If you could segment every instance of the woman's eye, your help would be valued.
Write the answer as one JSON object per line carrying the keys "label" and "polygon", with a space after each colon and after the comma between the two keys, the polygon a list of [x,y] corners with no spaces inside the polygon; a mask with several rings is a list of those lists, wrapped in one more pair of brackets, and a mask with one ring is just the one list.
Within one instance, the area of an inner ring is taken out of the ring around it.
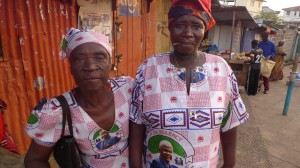
{"label": "woman's eye", "polygon": [[103,56],[96,56],[95,59],[99,61],[101,61],[105,59],[105,57]]}
{"label": "woman's eye", "polygon": [[186,28],[186,25],[182,24],[178,24],[174,26],[179,29],[183,29]]}
{"label": "woman's eye", "polygon": [[191,27],[195,30],[199,30],[204,28],[203,27],[199,25],[194,25]]}
{"label": "woman's eye", "polygon": [[73,59],[77,62],[82,61],[86,60],[84,59],[86,58],[79,56],[78,56]]}

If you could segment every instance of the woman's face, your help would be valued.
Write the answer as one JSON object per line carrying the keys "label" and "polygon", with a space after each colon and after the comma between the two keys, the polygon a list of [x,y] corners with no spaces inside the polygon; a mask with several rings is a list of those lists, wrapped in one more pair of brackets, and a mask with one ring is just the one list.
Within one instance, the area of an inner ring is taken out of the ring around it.
{"label": "woman's face", "polygon": [[195,16],[188,15],[184,15],[175,19],[171,25],[170,31],[171,39],[174,49],[177,53],[184,55],[188,55],[193,53],[197,51],[200,44],[204,36],[205,28],[203,21],[199,18]]}
{"label": "woman's face", "polygon": [[90,90],[97,90],[102,87],[107,83],[109,71],[110,71],[111,65],[110,58],[108,53],[105,48],[98,44],[94,43],[87,43],[80,45],[77,47],[72,51],[69,59],[71,72],[78,87]]}

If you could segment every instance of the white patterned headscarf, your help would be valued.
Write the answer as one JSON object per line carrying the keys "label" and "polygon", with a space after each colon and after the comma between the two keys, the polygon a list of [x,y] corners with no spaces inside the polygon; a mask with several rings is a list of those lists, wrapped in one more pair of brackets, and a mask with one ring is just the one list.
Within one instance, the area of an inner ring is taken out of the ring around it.
{"label": "white patterned headscarf", "polygon": [[82,44],[89,43],[94,43],[99,44],[105,48],[109,54],[110,58],[112,57],[112,49],[109,43],[108,38],[104,35],[100,33],[89,31],[80,30],[75,28],[71,28],[70,30],[62,40],[61,43],[61,50],[59,54],[60,59],[64,59],[65,57],[69,58],[72,51],[78,46]]}

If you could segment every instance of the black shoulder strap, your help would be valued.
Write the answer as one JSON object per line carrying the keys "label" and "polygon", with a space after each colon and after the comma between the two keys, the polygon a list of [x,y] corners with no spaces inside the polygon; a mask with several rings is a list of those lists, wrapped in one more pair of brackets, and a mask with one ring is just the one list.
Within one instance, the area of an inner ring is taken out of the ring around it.
{"label": "black shoulder strap", "polygon": [[62,130],[61,137],[65,136],[64,135],[65,127],[66,119],[67,119],[69,131],[71,136],[73,136],[73,131],[72,122],[70,110],[69,106],[67,101],[63,95],[61,95],[56,97],[62,107],[63,117]]}

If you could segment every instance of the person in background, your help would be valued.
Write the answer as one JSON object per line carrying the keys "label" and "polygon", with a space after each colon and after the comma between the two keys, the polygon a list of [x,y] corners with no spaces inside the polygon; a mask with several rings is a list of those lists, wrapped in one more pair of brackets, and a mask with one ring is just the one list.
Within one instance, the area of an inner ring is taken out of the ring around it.
{"label": "person in background", "polygon": [[130,162],[130,168],[139,168],[144,167],[149,168],[153,160],[159,158],[157,150],[153,143],[166,139],[172,140],[174,158],[178,157],[182,158],[184,164],[179,167],[212,168],[216,168],[218,164],[220,143],[222,144],[222,148],[224,159],[223,168],[232,168],[235,164],[237,126],[243,123],[247,120],[249,115],[239,94],[237,80],[230,67],[224,59],[218,56],[198,51],[198,48],[204,36],[204,33],[216,24],[211,14],[211,0],[175,0],[168,12],[168,25],[172,44],[174,49],[170,52],[157,54],[147,59],[139,68],[136,77],[136,81],[133,87],[133,94],[130,116],[129,158]]}
{"label": "person in background", "polygon": [[[70,66],[71,73],[77,86],[73,89],[63,94],[69,104],[72,121],[74,135],[73,135],[79,149],[82,167],[100,167],[119,168],[128,164],[128,149],[129,123],[129,108],[131,100],[131,94],[133,79],[129,77],[109,78],[109,73],[111,69],[111,65],[112,49],[108,41],[107,37],[102,34],[88,31],[83,31],[72,28],[63,39],[60,54],[61,58],[67,58]],[[59,139],[62,131],[62,107],[55,97],[51,99],[43,99],[32,111],[25,129],[28,135],[33,139],[24,160],[25,168],[40,168],[49,167],[48,160],[53,150],[53,148]],[[104,148],[97,146],[98,142],[102,140],[101,134],[105,129],[112,136],[118,136],[119,138]],[[66,125],[65,136],[69,132]]]}
{"label": "person in background", "polygon": [[[263,50],[263,54],[265,58],[272,60],[276,53],[276,49],[274,43],[268,39],[269,35],[267,32],[263,32],[261,36],[262,37],[262,41],[259,42],[258,47],[262,49]],[[269,78],[262,76],[262,78],[264,82],[264,94],[266,94],[268,93],[270,89],[269,84]]]}
{"label": "person in background", "polygon": [[248,75],[247,88],[247,94],[250,95],[256,95],[257,91],[258,91],[258,87],[260,75],[260,67],[261,57],[263,56],[263,52],[258,46],[258,42],[257,40],[253,40],[251,44],[252,45],[252,49],[250,53],[251,59],[250,65],[251,63],[250,70]]}
{"label": "person in background", "polygon": [[283,66],[284,60],[284,56],[285,58],[286,54],[283,50],[284,41],[282,40],[280,41],[279,41],[277,46],[276,49],[276,54],[273,60],[274,61],[277,63],[275,65],[270,76],[270,81],[275,81],[284,79],[283,78],[283,70],[284,64]]}
{"label": "person in background", "polygon": [[0,99],[0,147],[1,147],[11,152],[17,153],[18,154],[15,143],[14,143],[13,139],[8,132],[6,128],[6,125],[4,121],[4,115],[3,117],[4,111],[5,109],[6,111],[7,106],[5,102],[4,101]]}

